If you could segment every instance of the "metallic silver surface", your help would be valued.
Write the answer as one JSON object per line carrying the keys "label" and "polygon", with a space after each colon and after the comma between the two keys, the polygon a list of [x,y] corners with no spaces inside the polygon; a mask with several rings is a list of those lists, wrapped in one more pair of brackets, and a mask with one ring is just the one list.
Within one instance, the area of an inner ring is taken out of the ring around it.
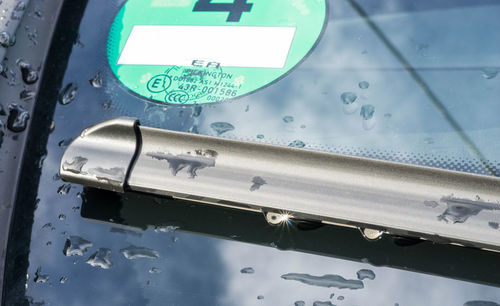
{"label": "metallic silver surface", "polygon": [[[324,222],[370,229],[376,232],[413,236],[436,241],[500,250],[500,234],[487,224],[500,221],[500,179],[496,178],[354,157],[337,155],[299,149],[244,142],[149,128],[139,126],[143,144],[132,168],[127,182],[131,190],[188,199],[212,204],[252,210],[289,214],[293,218],[306,218]],[[113,154],[101,147],[115,137],[108,132],[90,146],[82,142],[76,142],[70,146],[62,162],[78,155],[92,155],[97,160],[127,160],[103,155]],[[98,180],[64,175],[63,179],[92,186],[113,190],[122,190]],[[128,151],[127,159],[133,150],[124,144]],[[130,138],[132,133],[124,133],[123,129],[118,129]],[[115,140],[115,145],[107,147],[119,146],[119,140]],[[125,154],[120,149],[115,152]],[[107,122],[105,126],[110,127],[111,123]]]}
{"label": "metallic silver surface", "polygon": [[81,184],[87,186],[105,189],[113,191],[123,192],[127,171],[133,160],[137,145],[136,128],[137,121],[130,118],[116,118],[96,125],[83,130],[79,136],[74,140],[65,152],[63,156],[60,168],[60,175],[63,180]]}

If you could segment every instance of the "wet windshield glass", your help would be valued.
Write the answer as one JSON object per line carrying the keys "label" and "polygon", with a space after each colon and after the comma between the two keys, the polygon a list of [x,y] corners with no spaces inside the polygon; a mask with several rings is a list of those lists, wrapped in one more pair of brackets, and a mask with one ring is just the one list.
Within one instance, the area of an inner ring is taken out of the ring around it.
{"label": "wet windshield glass", "polygon": [[[278,24],[263,22],[262,27],[279,27],[283,32],[268,32],[270,39],[279,35],[294,53],[293,65],[279,66],[279,51],[273,61],[255,64],[282,67],[277,74],[244,73],[234,68],[204,67],[210,72],[203,81],[231,76],[232,87],[246,80],[252,85],[224,102],[220,94],[209,100],[209,89],[186,89],[187,82],[175,82],[185,71],[163,69],[158,75],[141,73],[135,85],[130,85],[129,72],[109,64],[109,30],[126,15],[119,13],[126,1],[88,1],[67,62],[44,74],[45,80],[61,80],[59,84],[45,83],[58,91],[43,90],[42,102],[56,105],[45,155],[39,159],[41,175],[23,174],[37,181],[22,188],[9,251],[6,300],[8,305],[26,302],[50,305],[466,305],[499,305],[499,282],[491,272],[498,268],[499,255],[490,252],[387,237],[368,243],[356,229],[340,229],[332,226],[283,222],[276,226],[269,225],[262,214],[135,194],[116,195],[62,182],[57,172],[64,150],[84,127],[122,115],[139,118],[145,126],[338,153],[498,176],[500,129],[498,97],[500,93],[500,41],[498,37],[500,6],[497,1],[422,1],[314,0],[292,1],[297,16],[320,15],[318,27],[310,28],[312,39],[297,30],[289,33],[287,19]],[[233,1],[153,0],[145,1],[155,8],[188,8],[193,13],[235,18],[227,7],[218,13],[200,6],[196,12],[195,3],[228,3]],[[304,39],[308,48],[295,50],[292,37]],[[255,65],[245,57],[233,58],[239,65]],[[253,13],[240,6],[242,23]],[[265,0],[248,0],[254,10]],[[174,84],[187,94],[168,90]],[[140,88],[153,89],[148,97]],[[428,206],[443,214],[443,207]],[[132,55],[124,63],[136,63]],[[489,227],[498,230],[498,223],[492,222]],[[62,58],[56,47],[52,54]],[[167,26],[182,24],[181,19]],[[196,73],[188,76],[200,81]],[[127,39],[118,44],[124,49]],[[182,34],[199,35],[185,30]]]}

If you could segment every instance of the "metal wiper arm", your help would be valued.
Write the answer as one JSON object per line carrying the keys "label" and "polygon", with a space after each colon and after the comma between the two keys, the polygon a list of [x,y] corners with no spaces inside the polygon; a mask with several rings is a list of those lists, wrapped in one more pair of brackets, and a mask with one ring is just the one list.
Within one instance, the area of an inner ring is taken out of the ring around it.
{"label": "metal wiper arm", "polygon": [[500,234],[491,225],[500,221],[500,179],[492,177],[348,156],[256,143],[251,143],[139,126],[137,119],[120,118],[110,120],[84,130],[67,149],[61,161],[60,174],[63,180],[98,188],[121,192],[128,190],[175,197],[211,204],[255,211],[288,213],[293,218],[314,220],[360,228],[369,228],[398,235],[418,237],[439,242],[454,243],[488,249],[500,250]]}

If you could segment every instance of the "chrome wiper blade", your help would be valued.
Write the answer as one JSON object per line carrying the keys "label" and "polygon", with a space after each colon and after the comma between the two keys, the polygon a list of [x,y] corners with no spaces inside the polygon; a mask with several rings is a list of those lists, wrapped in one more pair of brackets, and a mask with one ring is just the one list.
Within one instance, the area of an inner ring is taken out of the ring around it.
{"label": "chrome wiper blade", "polygon": [[500,220],[500,179],[491,177],[369,159],[325,153],[294,148],[238,141],[164,130],[140,126],[136,119],[118,118],[88,128],[68,147],[61,161],[60,174],[64,180],[98,188],[121,192],[128,190],[175,197],[211,204],[255,211],[284,213],[292,218],[314,220],[346,226],[373,229],[372,233],[381,232],[500,251],[500,236],[497,231]]}

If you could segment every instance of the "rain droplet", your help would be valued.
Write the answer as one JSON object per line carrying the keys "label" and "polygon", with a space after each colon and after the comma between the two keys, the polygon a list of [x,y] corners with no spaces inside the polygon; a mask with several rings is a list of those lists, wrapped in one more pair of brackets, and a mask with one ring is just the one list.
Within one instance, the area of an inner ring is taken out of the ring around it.
{"label": "rain droplet", "polygon": [[88,162],[88,159],[80,156],[75,156],[70,162],[66,161],[65,160],[61,168],[65,171],[68,171],[76,174],[80,174],[82,171],[83,166]]}
{"label": "rain droplet", "polygon": [[428,207],[434,208],[438,206],[439,205],[438,202],[434,201],[424,201],[424,205]]}
{"label": "rain droplet", "polygon": [[366,81],[362,81],[360,82],[359,82],[358,86],[360,87],[358,88],[365,89],[369,88],[370,84]]}
{"label": "rain droplet", "polygon": [[103,269],[110,269],[113,264],[112,258],[111,255],[111,250],[107,248],[99,248],[98,251],[91,255],[86,262],[88,264],[94,267],[99,267]]}
{"label": "rain droplet", "polygon": [[27,126],[28,119],[30,118],[29,112],[17,104],[13,103],[9,105],[9,114],[7,122],[7,125],[8,129],[14,132],[21,132],[25,130]]}
{"label": "rain droplet", "polygon": [[235,128],[232,124],[225,122],[215,122],[210,125],[210,126],[217,134],[219,136],[224,133],[234,130]]}
{"label": "rain droplet", "polygon": [[492,79],[496,77],[499,71],[498,69],[494,68],[485,68],[481,70],[483,78],[488,79]]}
{"label": "rain droplet", "polygon": [[69,184],[64,184],[58,187],[57,192],[58,194],[65,195],[69,193],[72,186],[72,185],[68,183]]}
{"label": "rain droplet", "polygon": [[388,113],[386,113],[385,115],[384,113],[384,118],[388,119],[392,118],[392,114]]}
{"label": "rain droplet", "polygon": [[78,236],[69,236],[71,237],[67,238],[63,249],[63,254],[66,256],[83,256],[83,254],[94,245],[91,242],[84,239]]}
{"label": "rain droplet", "polygon": [[262,134],[259,134],[255,137],[258,139],[263,139],[266,137]]}
{"label": "rain droplet", "polygon": [[373,105],[367,104],[369,105],[363,105],[361,108],[360,115],[363,119],[362,125],[365,130],[370,130],[374,128],[376,122],[374,116],[375,111],[375,107]]}
{"label": "rain droplet", "polygon": [[338,295],[337,300],[343,301],[341,300],[344,300],[344,296],[339,296]]}
{"label": "rain droplet", "polygon": [[34,282],[37,283],[46,283],[50,278],[50,276],[46,274],[42,274],[41,269],[41,267],[38,267],[35,273]]}
{"label": "rain droplet", "polygon": [[95,76],[91,79],[89,81],[91,85],[95,88],[101,88],[103,85],[102,73],[101,72],[97,72]]}
{"label": "rain droplet", "polygon": [[154,231],[158,233],[160,232],[162,233],[175,232],[178,228],[179,230],[179,226],[175,226],[170,225],[166,226],[159,226],[155,227]]}
{"label": "rain droplet", "polygon": [[193,109],[192,117],[196,118],[199,117],[202,111],[202,107],[200,106],[195,106]]}
{"label": "rain droplet", "polygon": [[292,147],[299,148],[303,148],[305,147],[305,143],[300,140],[295,140],[293,141],[287,146]]}
{"label": "rain droplet", "polygon": [[4,31],[0,32],[0,46],[6,48],[10,46],[11,38],[10,34]]}
{"label": "rain droplet", "polygon": [[60,104],[65,105],[66,105],[72,102],[76,97],[76,95],[78,88],[77,84],[72,83],[68,83],[63,89],[59,95],[59,99]]}
{"label": "rain droplet", "polygon": [[375,279],[375,274],[372,270],[366,269],[362,269],[357,272],[357,278],[360,280],[368,279],[373,280]]}
{"label": "rain droplet", "polygon": [[160,257],[159,253],[155,250],[144,247],[134,246],[132,245],[128,247],[120,250],[120,251],[126,259],[131,259],[144,258],[155,259]]}
{"label": "rain droplet", "polygon": [[364,120],[368,120],[373,118],[375,112],[375,108],[373,105],[367,104],[368,105],[363,105],[361,108],[360,115],[363,119]]}
{"label": "rain droplet", "polygon": [[32,68],[30,64],[22,59],[17,59],[16,63],[20,69],[22,76],[23,81],[28,85],[30,85],[35,84],[39,77],[38,71]]}
{"label": "rain droplet", "polygon": [[242,269],[239,271],[243,274],[253,274],[255,272],[253,268],[251,267],[246,267]]}
{"label": "rain droplet", "polygon": [[52,227],[52,223],[47,223],[43,225],[42,228],[42,229],[51,228]]}
{"label": "rain droplet", "polygon": [[149,273],[152,274],[156,274],[161,273],[161,269],[154,267],[153,267],[149,269]]}
{"label": "rain droplet", "polygon": [[66,218],[67,217],[63,214],[60,214],[58,217],[59,220],[64,221]]}
{"label": "rain droplet", "polygon": [[58,145],[59,147],[64,148],[68,146],[72,141],[73,139],[71,138],[67,138],[69,139],[64,139],[59,142]]}
{"label": "rain droplet", "polygon": [[264,296],[262,295],[260,295],[256,297],[258,298],[256,299],[260,300],[264,299]]}
{"label": "rain droplet", "polygon": [[345,92],[341,94],[341,99],[344,105],[345,103],[346,105],[351,104],[355,102],[357,98],[357,95],[353,92]]}
{"label": "rain droplet", "polygon": [[336,306],[334,305],[329,301],[315,301],[314,303],[313,301],[313,306]]}
{"label": "rain droplet", "polygon": [[490,227],[494,229],[498,229],[499,227],[499,223],[497,222],[490,222],[488,223],[489,227]]}
{"label": "rain droplet", "polygon": [[306,127],[306,125],[301,125],[300,127],[301,129],[305,129]]}
{"label": "rain droplet", "polygon": [[3,106],[3,105],[0,104],[0,116],[5,116],[7,114]]}
{"label": "rain droplet", "polygon": [[364,288],[363,282],[359,280],[352,280],[346,279],[341,276],[337,275],[331,275],[329,274],[321,276],[313,276],[308,274],[288,273],[280,277],[286,280],[291,280],[298,281],[305,284],[314,286],[327,287],[327,288],[334,287],[339,289],[343,289],[347,288],[352,290],[355,289],[360,289]]}
{"label": "rain droplet", "polygon": [[306,305],[304,301],[296,301],[294,304],[294,306],[305,306]]}
{"label": "rain droplet", "polygon": [[286,123],[290,123],[294,121],[294,117],[292,116],[285,116],[284,118],[283,116],[283,121]]}
{"label": "rain droplet", "polygon": [[67,282],[68,278],[66,277],[61,277],[59,281],[62,285],[63,284]]}
{"label": "rain droplet", "polygon": [[30,90],[24,90],[20,92],[20,99],[24,100],[25,101],[30,100],[34,98],[36,94],[34,91]]}

